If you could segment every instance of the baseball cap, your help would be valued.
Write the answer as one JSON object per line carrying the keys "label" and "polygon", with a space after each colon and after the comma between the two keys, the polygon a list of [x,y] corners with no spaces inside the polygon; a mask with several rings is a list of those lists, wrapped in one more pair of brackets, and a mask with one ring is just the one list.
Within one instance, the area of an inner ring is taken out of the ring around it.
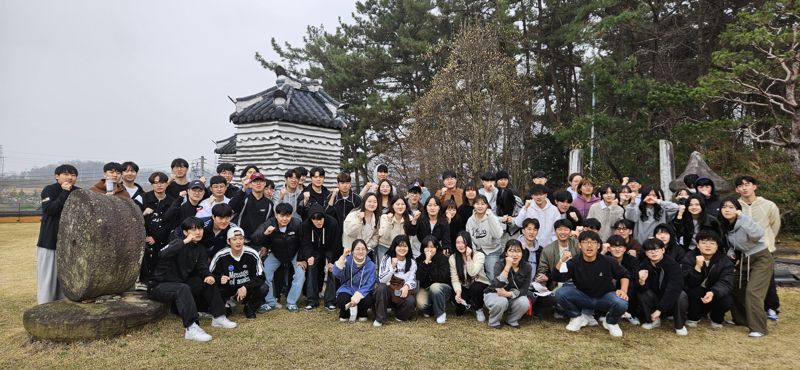
{"label": "baseball cap", "polygon": [[188,188],[189,189],[199,188],[205,190],[205,186],[203,182],[199,180],[194,180],[189,183]]}
{"label": "baseball cap", "polygon": [[239,236],[244,236],[244,232],[242,228],[238,227],[232,227],[228,230],[227,235],[227,239],[230,239],[237,235],[237,232]]}
{"label": "baseball cap", "polygon": [[264,175],[262,173],[258,172],[254,172],[251,176],[250,178],[251,182],[254,181],[259,180],[266,181],[266,179]]}

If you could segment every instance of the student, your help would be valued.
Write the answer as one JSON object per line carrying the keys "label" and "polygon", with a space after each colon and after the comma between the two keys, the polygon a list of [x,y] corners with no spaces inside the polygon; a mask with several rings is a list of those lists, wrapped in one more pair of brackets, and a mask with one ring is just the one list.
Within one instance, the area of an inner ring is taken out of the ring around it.
{"label": "student", "polygon": [[218,175],[222,176],[225,180],[227,187],[224,196],[230,199],[236,194],[239,189],[233,182],[233,178],[235,170],[235,165],[228,163],[222,163],[217,166],[216,171]]}
{"label": "student", "polygon": [[[532,173],[532,184],[534,185],[538,184],[542,185],[547,186],[548,178],[546,173],[541,170],[537,170]],[[554,203],[554,197],[552,189],[548,188],[548,200],[552,203]]]}
{"label": "student", "polygon": [[637,274],[638,280],[635,285],[641,308],[642,328],[648,330],[661,326],[661,317],[672,316],[676,335],[683,336],[689,335],[685,324],[688,306],[688,295],[683,291],[684,281],[681,265],[666,253],[665,243],[656,238],[645,240],[642,246],[645,252],[645,257],[641,260]]}
{"label": "student", "polygon": [[144,282],[149,281],[154,271],[159,259],[158,254],[161,249],[168,244],[170,233],[174,228],[166,217],[166,212],[174,201],[166,192],[169,177],[164,172],[155,172],[150,175],[148,179],[153,190],[148,192],[143,195],[143,215],[145,222],[145,230],[146,234],[145,241],[146,244],[141,267],[139,281]]}
{"label": "student", "polygon": [[379,281],[375,289],[375,303],[373,311],[376,316],[372,326],[381,327],[387,321],[387,308],[394,308],[396,320],[401,321],[407,321],[413,317],[416,304],[416,290],[417,286],[416,277],[417,263],[411,256],[408,235],[398,235],[393,241],[384,258],[381,262],[378,275]]}
{"label": "student", "polygon": [[712,328],[722,328],[725,314],[733,305],[732,295],[734,275],[734,266],[732,262],[725,254],[723,248],[720,248],[720,235],[711,230],[701,230],[695,235],[697,248],[687,253],[681,262],[685,275],[685,282],[688,299],[688,311],[686,325],[695,328],[702,317],[709,315]]}
{"label": "student", "polygon": [[453,288],[449,285],[450,281],[449,260],[442,252],[442,248],[438,240],[433,236],[428,236],[422,242],[423,248],[423,252],[416,260],[417,269],[416,273],[416,277],[418,281],[417,307],[427,317],[432,313],[435,318],[437,324],[444,324],[446,321],[446,304],[453,296]]}
{"label": "student", "polygon": [[514,223],[514,219],[522,208],[523,203],[519,196],[509,186],[509,176],[506,171],[500,170],[495,175],[498,192],[496,203],[498,207],[493,209],[499,218],[504,230],[503,240],[508,240],[518,231],[518,227]]}
{"label": "student", "polygon": [[478,322],[485,322],[485,317],[483,310],[484,303],[483,298],[483,292],[488,287],[489,281],[485,274],[484,261],[485,263],[485,254],[475,249],[472,244],[471,237],[467,231],[461,231],[455,239],[455,253],[449,257],[449,268],[451,285],[454,291],[456,306],[456,315],[461,317],[468,307],[474,308],[475,314]]}
{"label": "student", "polygon": [[633,231],[635,226],[634,222],[627,219],[621,219],[613,224],[613,235],[620,236],[625,240],[626,244],[627,253],[635,257],[640,257],[644,255],[641,247],[640,243],[633,238]]}
{"label": "student", "polygon": [[495,186],[496,179],[495,178],[495,174],[491,172],[487,172],[481,175],[482,188],[478,190],[478,193],[486,198],[491,209],[493,210],[497,208],[496,204],[497,200],[498,190]]}
{"label": "student", "polygon": [[376,282],[376,265],[367,257],[368,249],[364,240],[356,239],[351,245],[343,249],[343,253],[333,266],[333,275],[340,284],[336,294],[336,305],[339,309],[339,322],[354,321],[366,321],[368,309],[372,307],[374,302],[373,290]]}
{"label": "student", "polygon": [[[779,210],[775,203],[762,197],[757,196],[758,182],[754,177],[746,175],[737,177],[733,182],[736,187],[736,191],[740,196],[738,200],[742,208],[742,213],[751,218],[764,229],[765,235],[764,241],[767,246],[770,253],[774,253],[775,249],[775,240],[780,230],[781,224],[781,219]],[[778,320],[778,314],[780,303],[776,288],[773,271],[773,276],[768,290],[765,302],[765,308],[769,319],[774,321]]]}
{"label": "student", "polygon": [[[273,194],[272,199],[273,204],[287,203],[294,206],[298,204],[298,200],[303,197],[303,189],[299,186],[300,176],[296,170],[290,169],[285,172],[284,177],[284,184],[278,191]],[[293,215],[293,217],[300,217],[295,208]]]}
{"label": "student", "polygon": [[[380,216],[379,229],[378,233],[379,235],[378,244],[376,250],[376,261],[382,261],[384,256],[388,250],[391,243],[397,235],[402,235],[406,234],[405,229],[406,225],[409,221],[406,200],[402,197],[395,197],[389,202],[391,211]],[[419,252],[414,255],[418,256]]]}
{"label": "student", "polygon": [[300,179],[298,184],[301,188],[305,188],[306,187],[306,183],[305,182],[308,176],[309,172],[306,168],[302,166],[299,166],[295,168],[295,171],[300,175]]}
{"label": "student", "polygon": [[225,193],[228,187],[224,177],[217,175],[211,177],[210,184],[211,193],[209,197],[200,202],[200,209],[195,216],[202,219],[203,218],[211,217],[211,212],[213,207],[218,204],[227,204],[230,202],[230,198],[226,197]]}
{"label": "student", "polygon": [[303,189],[303,197],[297,201],[297,213],[303,221],[308,217],[308,210],[310,206],[316,204],[324,208],[330,197],[330,191],[324,186],[325,170],[320,167],[315,167],[310,170],[311,178],[311,183]]}
{"label": "student", "polygon": [[43,304],[62,299],[64,295],[57,277],[56,250],[61,213],[65,202],[72,191],[80,188],[75,185],[78,175],[78,170],[70,164],[63,164],[56,167],[54,173],[56,183],[45,186],[41,192],[41,199],[42,217],[37,245],[37,304]]}
{"label": "student", "polygon": [[721,202],[718,194],[716,191],[714,182],[710,178],[700,177],[695,182],[694,187],[698,193],[705,197],[705,212],[714,218],[718,215]]}
{"label": "student", "polygon": [[623,333],[618,324],[619,319],[628,308],[628,298],[629,274],[626,270],[610,257],[598,253],[602,241],[597,233],[593,231],[584,231],[578,237],[581,251],[580,255],[575,257],[565,256],[558,260],[551,273],[554,279],[561,282],[571,280],[574,284],[566,284],[555,292],[556,299],[559,305],[570,319],[566,329],[575,332],[588,325],[591,316],[586,313],[596,311],[607,312],[602,326],[607,329],[612,337],[621,337]]}
{"label": "student", "polygon": [[617,193],[611,185],[606,184],[601,187],[598,192],[601,196],[601,201],[596,203],[591,206],[587,214],[587,218],[595,218],[600,222],[601,226],[599,233],[600,237],[605,241],[613,234],[613,225],[624,217],[624,209],[620,206]]}
{"label": "student", "polygon": [[474,214],[467,220],[466,229],[470,234],[475,248],[485,254],[485,265],[487,278],[491,281],[495,276],[494,268],[502,253],[502,248],[500,239],[503,233],[502,227],[497,217],[491,211],[486,197],[482,195],[478,195],[474,203]]}
{"label": "student", "polygon": [[[434,194],[435,197],[439,199],[439,203],[440,205],[448,199],[453,199],[460,208],[463,200],[463,189],[457,187],[457,181],[455,172],[446,169],[442,174],[443,187]],[[429,205],[429,202],[425,203]]]}
{"label": "student", "polygon": [[680,188],[682,189],[678,189],[673,197],[673,202],[680,205],[685,203],[693,193],[691,193],[688,189],[684,188]]}
{"label": "student", "polygon": [[[629,275],[638,273],[639,262],[638,258],[628,253],[628,244],[623,237],[616,235],[612,235],[603,246],[604,252],[600,252],[614,259],[613,260],[628,271]],[[627,289],[628,297],[628,311],[622,317],[627,319],[633,325],[640,325],[640,320],[637,318],[640,317],[640,305],[636,293],[636,289]],[[617,289],[621,289],[621,283],[618,279],[616,282]]]}
{"label": "student", "polygon": [[526,200],[525,205],[514,219],[514,222],[517,227],[521,227],[524,220],[528,218],[534,218],[540,221],[541,228],[538,234],[537,239],[540,245],[548,245],[556,239],[555,233],[552,227],[554,223],[560,217],[558,209],[547,200],[547,188],[543,185],[534,185],[531,191],[531,199]]}
{"label": "student", "polygon": [[351,211],[344,220],[344,225],[342,239],[342,246],[351,245],[357,239],[363,240],[366,244],[369,252],[373,251],[377,245],[379,238],[379,229],[378,198],[374,193],[367,193],[363,200],[362,206]]}
{"label": "student", "polygon": [[686,253],[686,252],[678,243],[674,228],[668,224],[658,224],[653,232],[653,237],[661,241],[665,246],[665,254],[671,257],[677,262],[681,261]]}
{"label": "student", "polygon": [[204,230],[202,244],[206,247],[208,256],[213,256],[219,251],[228,247],[229,243],[228,232],[232,227],[236,227],[236,225],[231,225],[232,209],[228,204],[222,203],[213,206],[211,210],[211,219],[207,221]]}
{"label": "student", "polygon": [[551,291],[555,290],[559,284],[551,275],[553,269],[556,265],[558,261],[573,256],[578,256],[580,252],[578,240],[574,238],[569,238],[574,226],[567,220],[556,220],[553,225],[556,235],[556,240],[550,243],[543,248],[538,263],[536,281],[546,286]]}
{"label": "student", "polygon": [[380,214],[385,214],[391,212],[391,206],[390,204],[393,198],[394,200],[393,186],[389,180],[381,180],[378,184],[378,193]]}
{"label": "student", "polygon": [[638,206],[641,202],[642,196],[642,186],[640,181],[635,177],[623,177],[622,186],[626,186],[630,191],[630,193],[627,200],[628,204],[632,203]]}
{"label": "student", "polygon": [[90,190],[98,193],[115,196],[125,199],[129,199],[129,195],[121,183],[121,179],[122,165],[116,162],[108,162],[103,166],[104,178],[100,179]]}
{"label": "student", "polygon": [[683,182],[687,189],[690,194],[692,194],[696,193],[696,189],[694,187],[695,182],[696,182],[699,177],[697,174],[688,174],[683,177]]}
{"label": "student", "polygon": [[129,197],[133,200],[136,205],[140,207],[142,211],[144,210],[142,197],[145,193],[141,186],[136,183],[136,178],[139,171],[139,166],[135,163],[131,161],[121,163],[122,170],[121,174],[122,184],[124,188],[128,193]]}
{"label": "student", "polygon": [[581,217],[586,218],[591,207],[596,204],[602,201],[595,193],[595,187],[592,181],[585,177],[579,184],[579,195],[573,201],[573,205],[578,211]]}
{"label": "student", "polygon": [[553,194],[554,203],[556,206],[560,215],[560,219],[567,219],[574,225],[581,225],[584,218],[579,210],[572,205],[574,198],[569,192],[564,191],[560,191]]}
{"label": "student", "polygon": [[720,234],[720,228],[719,223],[716,218],[707,214],[705,210],[705,197],[701,194],[692,194],[685,202],[679,205],[677,214],[672,223],[680,240],[681,247],[686,251],[695,249],[697,245],[694,235],[702,230],[707,230],[712,231],[718,235]]}
{"label": "student", "polygon": [[251,178],[254,173],[259,173],[260,171],[258,167],[254,165],[246,165],[240,173],[240,177],[242,184],[242,188],[239,190],[247,191]]}
{"label": "student", "polygon": [[488,324],[490,328],[500,329],[503,316],[506,316],[506,324],[517,330],[520,326],[519,321],[528,310],[530,304],[527,295],[532,274],[532,267],[523,257],[523,248],[519,241],[513,239],[506,242],[501,259],[497,263],[494,270],[498,272],[484,292],[484,303],[489,313]]}
{"label": "student", "polygon": [[[453,241],[459,232],[465,230],[466,226],[466,219],[462,219],[458,212],[456,204],[453,200],[447,200],[443,205],[443,212],[446,220],[449,226],[450,234],[448,240]],[[414,247],[412,242],[412,248]],[[464,206],[462,203],[462,207]],[[415,258],[418,256],[417,254]]]}
{"label": "student", "polygon": [[[274,216],[275,207],[269,197],[266,196],[265,191],[267,184],[266,178],[260,172],[254,172],[250,177],[248,183],[233,197],[229,203],[234,212],[234,222],[245,231],[246,239],[253,239],[257,227]],[[288,208],[293,210],[293,207]]]}
{"label": "student", "polygon": [[[381,164],[376,167],[375,172],[374,182],[368,181],[364,186],[359,194],[360,198],[365,198],[366,194],[371,192],[376,194],[379,192],[379,188],[380,182],[384,180],[388,180],[389,176],[389,171],[388,166],[384,164]],[[395,193],[394,187],[391,193]]]}
{"label": "student", "polygon": [[202,200],[205,193],[205,185],[199,180],[194,180],[186,186],[190,187],[187,192],[182,192],[178,198],[175,198],[164,216],[172,225],[178,225],[187,218],[195,216],[200,208],[200,203]]}
{"label": "student", "polygon": [[232,227],[226,231],[227,242],[229,246],[215,253],[210,263],[210,269],[213,276],[220,284],[220,293],[222,301],[226,302],[232,297],[244,306],[243,311],[247,319],[256,319],[256,312],[263,301],[268,289],[266,284],[261,262],[258,252],[244,244],[244,230],[238,227]]}
{"label": "student", "polygon": [[422,188],[418,184],[414,183],[408,189],[406,194],[406,198],[408,205],[408,212],[410,216],[414,210],[420,210],[420,212],[424,210],[422,198]]}
{"label": "student", "polygon": [[203,233],[203,222],[195,217],[189,217],[181,222],[182,238],[176,238],[159,252],[160,260],[153,277],[148,286],[147,294],[150,299],[174,305],[182,319],[185,329],[185,339],[205,342],[213,338],[197,325],[198,321],[197,307],[195,302],[196,298],[202,298],[208,305],[209,312],[213,317],[212,326],[230,329],[238,326],[226,317],[225,309],[216,280],[209,270],[208,259],[205,248],[199,243],[202,239]]}
{"label": "student", "polygon": [[[467,220],[473,215],[475,198],[478,194],[478,190],[473,182],[468,182],[464,187],[464,198],[461,206],[456,206],[457,219],[461,221],[460,223],[456,223],[456,233],[461,230],[465,229]],[[454,226],[453,228],[451,221],[451,235],[453,232]],[[455,204],[454,200],[452,203]]]}
{"label": "student", "polygon": [[354,209],[360,207],[362,202],[361,197],[355,194],[351,190],[351,177],[348,173],[342,172],[337,175],[337,187],[331,193],[330,198],[325,209],[327,214],[333,217],[336,221],[336,225],[334,246],[326,255],[326,259],[329,261],[326,268],[327,274],[327,282],[324,295],[325,305],[328,310],[332,310],[336,309],[336,292],[338,289],[338,282],[333,276],[333,262],[338,260],[343,251],[342,236],[344,232],[344,221],[348,214]]}
{"label": "student", "polygon": [[750,331],[749,336],[756,338],[761,337],[767,334],[766,315],[764,308],[764,302],[774,270],[774,261],[765,242],[765,231],[748,216],[743,214],[740,201],[732,197],[726,197],[721,203],[719,218],[721,228],[730,248],[739,256],[735,273],[734,292],[734,305],[732,309],[733,321],[738,325],[747,325]]}
{"label": "student", "polygon": [[185,159],[181,158],[176,158],[171,163],[171,173],[170,180],[166,192],[173,198],[177,198],[182,197],[181,193],[188,190],[189,181],[187,176],[189,165]]}
{"label": "student", "polygon": [[292,206],[286,203],[282,203],[275,207],[275,216],[260,225],[251,236],[253,244],[261,248],[260,256],[266,255],[264,262],[265,275],[269,292],[266,297],[266,303],[262,305],[260,311],[269,311],[282,307],[278,305],[274,284],[275,271],[282,265],[289,271],[294,270],[290,289],[287,298],[287,309],[291,312],[300,311],[297,302],[301,294],[305,277],[305,271],[307,267],[309,252],[301,249],[301,222],[296,218],[292,217]]}
{"label": "student", "polygon": [[568,179],[568,186],[566,190],[571,196],[574,201],[579,195],[579,188],[580,184],[583,179],[583,175],[578,172],[569,174]]}
{"label": "student", "polygon": [[632,191],[627,185],[622,185],[618,188],[619,200],[619,205],[624,208],[633,203],[638,205],[638,201],[636,199],[636,195]]}
{"label": "student", "polygon": [[537,267],[543,248],[538,242],[537,237],[540,224],[537,219],[530,218],[523,221],[523,223],[521,235],[516,238],[522,245],[525,251],[526,259],[532,266]]}
{"label": "student", "polygon": [[642,194],[642,200],[638,206],[632,203],[627,206],[625,210],[625,218],[635,223],[633,238],[642,244],[653,235],[654,228],[658,225],[664,223],[670,223],[677,213],[678,206],[672,202],[661,200],[658,190],[648,187],[644,187]]}
{"label": "student", "polygon": [[421,243],[428,235],[433,235],[441,242],[444,254],[448,257],[452,249],[449,226],[441,206],[441,200],[437,197],[430,197],[425,204],[426,211],[415,215],[410,221],[407,231],[408,236],[415,236]]}
{"label": "student", "polygon": [[[332,216],[325,214],[322,207],[316,204],[309,208],[309,218],[303,222],[301,230],[301,249],[309,252],[310,254],[307,259],[308,266],[306,272],[306,302],[305,311],[314,310],[319,304],[319,299],[320,285],[319,274],[320,270],[326,268],[326,258],[330,256],[338,241],[336,234],[337,227],[336,220]],[[328,284],[333,284],[333,280],[328,280]],[[329,258],[328,263],[335,262]]]}

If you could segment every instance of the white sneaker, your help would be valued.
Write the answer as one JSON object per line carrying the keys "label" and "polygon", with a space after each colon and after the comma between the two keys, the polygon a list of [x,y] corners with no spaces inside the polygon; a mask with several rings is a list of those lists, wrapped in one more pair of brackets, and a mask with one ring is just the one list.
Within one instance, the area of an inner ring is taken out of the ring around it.
{"label": "white sneaker", "polygon": [[340,316],[339,321],[342,322],[346,322],[349,320],[346,318],[341,318]]}
{"label": "white sneaker", "polygon": [[212,336],[208,334],[201,328],[195,323],[190,327],[186,328],[184,339],[191,340],[201,342],[206,342],[212,340]]}
{"label": "white sneaker", "polygon": [[718,329],[723,328],[723,324],[722,323],[718,323],[711,321],[710,326],[714,329]]}
{"label": "white sneaker", "polygon": [[227,329],[231,329],[236,327],[237,325],[236,323],[230,320],[224,315],[217,317],[212,320],[212,326],[215,327],[219,327]]}
{"label": "white sneaker", "polygon": [[688,334],[688,330],[685,325],[684,327],[683,327],[679,329],[675,329],[676,334],[679,336],[687,336]]}
{"label": "white sneaker", "polygon": [[597,320],[592,316],[591,315],[583,314],[583,315],[585,318],[587,323],[586,326],[597,326],[599,325]]}
{"label": "white sneaker", "polygon": [[748,337],[755,338],[759,338],[764,336],[766,334],[760,333],[762,332],[757,332],[753,331],[748,334]]}
{"label": "white sneaker", "polygon": [[559,320],[564,318],[564,316],[563,315],[559,313],[554,311],[553,313],[554,319]]}
{"label": "white sneaker", "polygon": [[483,309],[480,309],[475,311],[476,318],[478,322],[485,322],[486,318]]}
{"label": "white sneaker", "polygon": [[579,331],[582,327],[587,326],[588,323],[586,318],[583,314],[578,316],[571,319],[566,327],[567,330],[575,332]]}
{"label": "white sneaker", "polygon": [[650,330],[657,327],[660,327],[661,323],[661,322],[660,318],[659,318],[650,323],[645,323],[641,324],[641,326],[643,329]]}
{"label": "white sneaker", "polygon": [[695,321],[696,320],[687,320],[685,324],[688,327],[697,327],[697,325],[699,322],[699,320]]}
{"label": "white sneaker", "polygon": [[767,309],[766,312],[767,318],[772,321],[776,321],[779,319],[778,314],[775,309]]}
{"label": "white sneaker", "polygon": [[639,319],[635,317],[632,316],[627,319],[630,324],[636,326],[640,325],[641,323]]}
{"label": "white sneaker", "polygon": [[610,335],[613,337],[622,337],[623,333],[621,329],[618,324],[608,324],[607,322],[603,321],[603,327],[608,330]]}
{"label": "white sneaker", "polygon": [[367,321],[367,317],[359,317],[358,320],[360,322],[365,322]]}
{"label": "white sneaker", "polygon": [[437,325],[438,324],[444,324],[446,321],[446,313],[442,313],[441,315],[436,318]]}

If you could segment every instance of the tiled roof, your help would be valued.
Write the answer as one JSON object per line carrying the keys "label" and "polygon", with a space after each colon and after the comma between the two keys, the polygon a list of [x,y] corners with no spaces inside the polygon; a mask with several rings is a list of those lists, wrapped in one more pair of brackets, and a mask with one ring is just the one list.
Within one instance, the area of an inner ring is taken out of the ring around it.
{"label": "tiled roof", "polygon": [[221,140],[215,142],[217,146],[214,152],[217,154],[236,154],[236,135],[232,135],[231,137]]}

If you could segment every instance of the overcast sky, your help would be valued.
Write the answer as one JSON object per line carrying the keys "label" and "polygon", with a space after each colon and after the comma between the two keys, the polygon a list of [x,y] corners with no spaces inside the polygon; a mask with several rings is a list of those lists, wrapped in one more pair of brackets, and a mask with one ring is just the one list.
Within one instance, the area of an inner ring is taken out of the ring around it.
{"label": "overcast sky", "polygon": [[275,73],[262,68],[253,58],[256,51],[273,60],[278,60],[269,43],[271,37],[300,46],[307,25],[322,25],[329,30],[335,29],[339,17],[349,21],[355,5],[353,0],[284,1],[202,0],[167,1],[2,0],[0,4],[0,140],[5,158],[5,172],[18,172],[32,167],[73,160],[135,161],[143,168],[168,168],[172,158],[181,157],[191,161],[204,155],[214,163],[213,141],[230,136],[234,130],[228,118],[235,108],[226,96],[243,97],[275,85]]}

